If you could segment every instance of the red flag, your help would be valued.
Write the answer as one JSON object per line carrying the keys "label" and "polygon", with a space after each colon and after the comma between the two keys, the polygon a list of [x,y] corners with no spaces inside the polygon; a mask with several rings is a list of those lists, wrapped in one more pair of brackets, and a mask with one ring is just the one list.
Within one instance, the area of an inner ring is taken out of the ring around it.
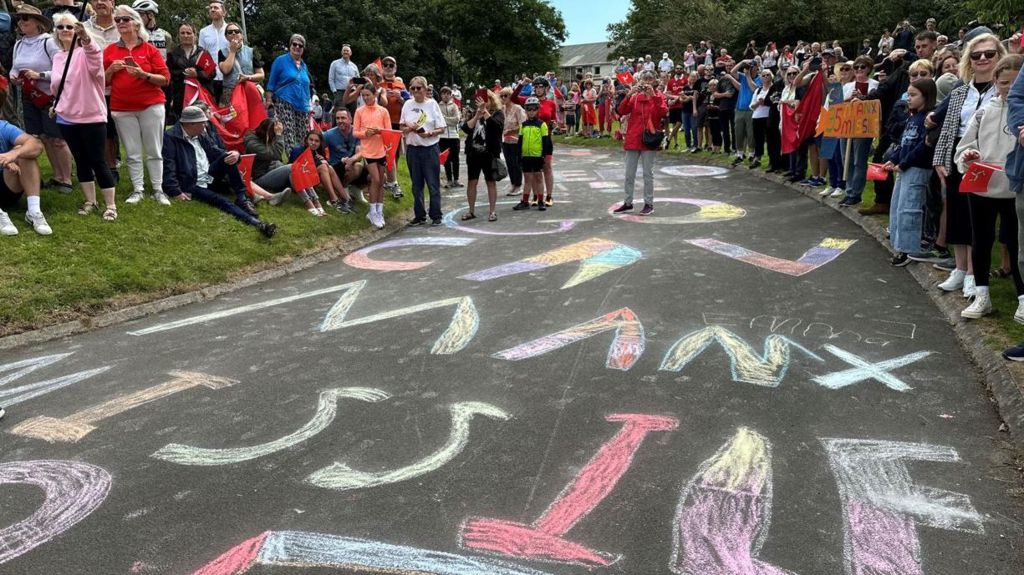
{"label": "red flag", "polygon": [[824,90],[824,75],[819,72],[814,77],[809,84],[803,97],[795,109],[787,105],[782,106],[782,153],[787,154],[797,151],[801,145],[814,135],[823,102]]}
{"label": "red flag", "polygon": [[380,57],[378,57],[373,63],[382,74],[383,72],[383,68],[382,61]]}
{"label": "red flag", "polygon": [[959,189],[959,193],[987,193],[990,181],[996,172],[1002,171],[1001,167],[974,161],[968,168],[961,181]]}
{"label": "red flag", "polygon": [[314,187],[320,184],[320,178],[318,174],[311,150],[307,147],[302,153],[291,165],[291,171],[292,185],[293,189],[298,190]]}
{"label": "red flag", "polygon": [[439,161],[441,165],[444,165],[447,161],[449,157],[450,151],[450,149],[446,149],[440,153],[439,157]]}
{"label": "red flag", "polygon": [[634,78],[631,72],[627,71],[625,72],[621,72],[616,74],[617,80],[622,84],[630,85],[634,83]]}
{"label": "red flag", "polygon": [[394,170],[397,153],[402,137],[402,133],[397,130],[381,130],[381,136],[387,153],[386,157],[387,167],[388,171]]}
{"label": "red flag", "polygon": [[242,82],[236,85],[232,94],[231,105],[227,108],[220,108],[210,93],[193,79],[186,79],[185,84],[185,105],[191,105],[198,101],[204,101],[213,112],[211,122],[228,150],[244,152],[243,136],[248,130],[256,127],[267,117],[266,110],[262,102],[262,97],[255,83],[249,82]]}
{"label": "red flag", "polygon": [[873,181],[885,181],[888,177],[888,172],[884,168],[883,164],[872,163],[868,163],[867,175],[867,179]]}
{"label": "red flag", "polygon": [[255,154],[245,154],[240,157],[238,164],[238,168],[246,187],[247,194],[250,198],[255,196],[252,189],[251,172],[255,157]]}

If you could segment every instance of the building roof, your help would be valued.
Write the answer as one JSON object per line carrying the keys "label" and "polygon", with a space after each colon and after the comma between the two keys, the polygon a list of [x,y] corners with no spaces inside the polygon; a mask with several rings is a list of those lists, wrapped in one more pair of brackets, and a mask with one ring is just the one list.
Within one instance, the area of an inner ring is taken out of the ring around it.
{"label": "building roof", "polygon": [[563,45],[560,49],[560,67],[590,66],[610,63],[615,60],[609,55],[612,54],[615,48],[606,42],[570,45]]}

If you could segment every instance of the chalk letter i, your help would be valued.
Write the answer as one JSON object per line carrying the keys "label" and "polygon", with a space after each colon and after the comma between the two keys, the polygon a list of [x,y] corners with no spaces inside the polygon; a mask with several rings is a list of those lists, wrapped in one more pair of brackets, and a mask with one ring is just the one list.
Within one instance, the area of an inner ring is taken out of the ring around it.
{"label": "chalk letter i", "polygon": [[469,518],[462,524],[460,536],[462,546],[470,549],[494,552],[519,558],[576,563],[591,567],[612,565],[620,556],[591,549],[563,538],[565,534],[610,494],[632,463],[633,457],[649,432],[674,430],[678,425],[678,420],[672,417],[641,414],[611,414],[606,419],[611,422],[622,422],[623,426],[613,439],[603,445],[595,456],[562,492],[540,518],[528,525],[503,520],[483,518]]}

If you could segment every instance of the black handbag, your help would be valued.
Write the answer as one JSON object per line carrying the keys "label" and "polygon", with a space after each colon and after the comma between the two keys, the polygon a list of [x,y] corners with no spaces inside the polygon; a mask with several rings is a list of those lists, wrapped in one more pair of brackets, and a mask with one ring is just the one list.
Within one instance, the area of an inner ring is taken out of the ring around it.
{"label": "black handbag", "polygon": [[659,130],[655,130],[653,123],[650,117],[648,115],[647,122],[647,129],[644,130],[642,134],[642,143],[644,147],[650,150],[658,150],[661,148],[664,138],[664,132]]}
{"label": "black handbag", "polygon": [[492,164],[492,174],[494,181],[501,181],[508,176],[508,171],[505,163],[500,157],[494,157]]}

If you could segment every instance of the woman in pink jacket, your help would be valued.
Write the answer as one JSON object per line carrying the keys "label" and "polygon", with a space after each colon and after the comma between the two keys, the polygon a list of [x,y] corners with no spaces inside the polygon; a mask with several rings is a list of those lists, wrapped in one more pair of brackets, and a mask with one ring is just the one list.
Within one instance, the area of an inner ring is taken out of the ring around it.
{"label": "woman in pink jacket", "polygon": [[78,213],[86,216],[97,210],[96,181],[100,186],[104,201],[103,219],[109,221],[117,220],[117,210],[115,202],[115,181],[104,158],[107,112],[104,94],[103,52],[81,23],[70,12],[60,12],[54,15],[55,29],[60,51],[53,56],[52,83],[55,96],[60,92],[56,107],[56,120],[74,158],[78,177],[85,201]]}
{"label": "woman in pink jacket", "polygon": [[656,89],[657,78],[652,71],[645,71],[640,75],[639,82],[633,86],[619,105],[618,112],[620,116],[629,116],[624,142],[626,164],[625,183],[625,199],[622,205],[615,209],[613,213],[622,213],[632,210],[637,166],[642,160],[644,185],[644,206],[639,215],[649,215],[654,211],[653,198],[653,170],[655,155],[658,147],[648,149],[643,142],[643,132],[648,131],[660,131],[662,120],[668,111],[665,96]]}

